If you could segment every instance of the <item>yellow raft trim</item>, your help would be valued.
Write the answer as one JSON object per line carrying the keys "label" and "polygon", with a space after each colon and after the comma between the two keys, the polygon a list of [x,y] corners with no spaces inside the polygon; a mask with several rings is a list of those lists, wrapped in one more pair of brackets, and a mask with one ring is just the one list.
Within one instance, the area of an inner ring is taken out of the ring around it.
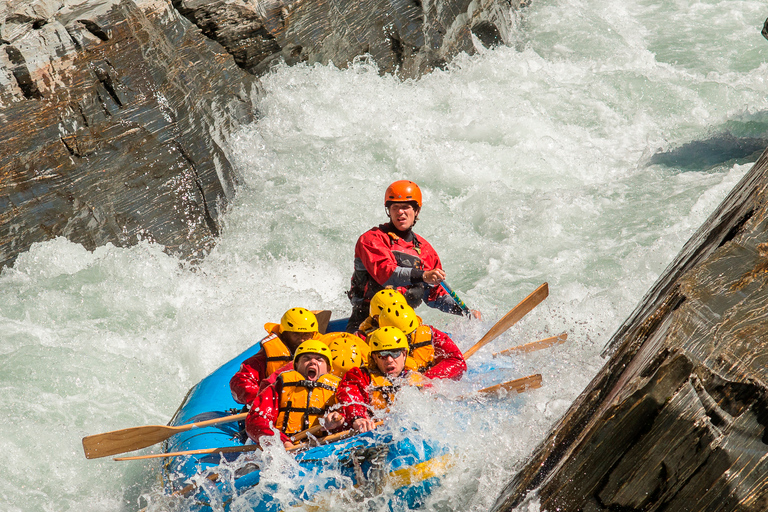
{"label": "yellow raft trim", "polygon": [[425,480],[443,475],[447,470],[451,464],[451,455],[447,454],[440,457],[431,459],[427,461],[411,466],[399,469],[389,473],[388,483],[395,489],[416,484]]}

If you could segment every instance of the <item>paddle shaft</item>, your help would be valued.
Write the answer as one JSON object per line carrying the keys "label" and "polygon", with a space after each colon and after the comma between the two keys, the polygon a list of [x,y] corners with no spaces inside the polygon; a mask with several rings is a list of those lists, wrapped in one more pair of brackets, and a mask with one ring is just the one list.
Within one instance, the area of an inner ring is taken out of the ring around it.
{"label": "paddle shaft", "polygon": [[444,282],[440,282],[440,286],[448,293],[455,302],[461,309],[463,314],[468,317],[472,318],[473,317],[472,313],[466,305],[458,295],[443,281]]}
{"label": "paddle shaft", "polygon": [[154,425],[129,428],[85,437],[82,442],[86,458],[90,459],[103,457],[133,451],[147,447],[163,441],[178,433],[197,428],[201,428],[224,423],[239,421],[246,418],[247,413],[238,414],[179,426]]}
{"label": "paddle shaft", "polygon": [[463,354],[466,360],[485,345],[500,335],[521,319],[537,305],[548,296],[548,284],[544,283],[512,309],[501,319],[473,346]]}
{"label": "paddle shaft", "polygon": [[494,393],[500,390],[513,391],[517,393],[521,393],[531,389],[541,388],[542,378],[541,374],[534,374],[528,376],[509,381],[478,390],[477,393],[488,394]]}
{"label": "paddle shaft", "polygon": [[493,354],[494,358],[498,356],[522,353],[527,353],[551,347],[551,346],[564,343],[567,339],[567,333],[565,332],[556,336],[550,337],[536,341],[514,347]]}
{"label": "paddle shaft", "polygon": [[[122,461],[172,457],[190,455],[214,454],[219,453],[231,453],[255,451],[260,449],[260,445],[254,444],[255,445],[235,446],[182,451],[139,456],[123,457],[114,458],[115,461]],[[330,443],[348,436],[352,435],[357,432],[351,429],[334,434],[330,434],[317,439],[319,445]],[[296,434],[290,439],[295,440],[305,439],[308,435],[319,432],[322,428],[321,426],[316,426]],[[294,451],[309,447],[309,442],[303,442],[287,450]],[[377,427],[383,423],[380,421],[376,423]]]}

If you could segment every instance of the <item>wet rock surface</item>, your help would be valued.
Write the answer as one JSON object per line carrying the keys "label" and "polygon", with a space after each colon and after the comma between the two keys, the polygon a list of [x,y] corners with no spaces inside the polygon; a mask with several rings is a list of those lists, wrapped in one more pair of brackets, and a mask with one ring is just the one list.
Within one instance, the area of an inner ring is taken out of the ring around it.
{"label": "wet rock surface", "polygon": [[266,72],[273,63],[283,60],[290,65],[300,62],[333,64],[344,67],[360,56],[371,55],[383,73],[395,72],[403,78],[415,78],[444,65],[460,52],[474,53],[478,45],[491,46],[512,43],[513,11],[530,0],[353,0],[212,0],[173,0],[176,7],[207,34],[227,48],[242,68],[257,75]]}
{"label": "wet rock surface", "polygon": [[0,196],[0,269],[32,245],[61,235],[90,249],[110,242],[124,247],[144,238],[159,243],[184,258],[197,257],[211,247],[219,230],[218,216],[234,195],[236,179],[227,151],[226,139],[237,127],[254,120],[259,75],[277,61],[346,64],[363,55],[373,56],[383,72],[397,72],[403,77],[416,77],[444,64],[459,52],[511,42],[512,14],[522,0],[359,1],[207,0],[144,0],[0,0]]}
{"label": "wet rock surface", "polygon": [[538,500],[542,511],[763,511],[768,509],[768,295],[768,155],[767,151],[690,241],[611,340],[606,351],[610,359],[498,498],[493,511],[524,509],[526,501]]}
{"label": "wet rock surface", "polygon": [[259,81],[239,68],[221,46],[205,37],[165,0],[41,0],[32,1],[0,0],[0,162],[0,267],[8,265],[33,243],[63,236],[90,249],[110,242],[123,247],[144,238],[165,245],[168,251],[192,258],[209,248],[218,231],[218,216],[234,195],[236,180],[226,149],[226,138],[241,125],[253,121]]}

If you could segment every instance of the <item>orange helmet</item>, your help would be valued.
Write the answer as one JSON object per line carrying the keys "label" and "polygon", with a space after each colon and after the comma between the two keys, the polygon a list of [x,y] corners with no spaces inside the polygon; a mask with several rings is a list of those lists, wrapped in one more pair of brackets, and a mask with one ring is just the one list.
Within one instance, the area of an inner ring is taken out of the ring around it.
{"label": "orange helmet", "polygon": [[385,207],[391,203],[406,202],[415,202],[420,209],[422,205],[422,195],[419,186],[410,180],[400,180],[390,184],[385,193]]}

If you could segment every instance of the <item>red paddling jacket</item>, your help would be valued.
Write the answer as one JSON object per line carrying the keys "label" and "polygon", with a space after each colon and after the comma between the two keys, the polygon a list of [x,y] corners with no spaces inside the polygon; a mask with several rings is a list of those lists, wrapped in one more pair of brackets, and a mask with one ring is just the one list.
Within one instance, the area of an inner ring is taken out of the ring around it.
{"label": "red paddling jacket", "polygon": [[387,409],[394,399],[395,394],[402,384],[418,386],[426,385],[422,376],[406,369],[398,376],[402,383],[394,384],[388,376],[382,374],[378,369],[360,368],[352,368],[343,377],[336,391],[336,398],[341,407],[340,412],[344,417],[345,423],[344,428],[350,428],[355,419],[360,418],[372,417],[372,409]]}
{"label": "red paddling jacket", "polygon": [[443,269],[439,257],[431,245],[422,237],[409,230],[405,233],[396,231],[390,222],[374,227],[359,237],[355,247],[354,271],[348,295],[353,304],[368,303],[375,293],[385,287],[397,288],[406,298],[409,304],[415,308],[424,300],[429,306],[448,312],[461,314],[461,310],[441,287],[428,287],[423,280],[423,275],[426,270]]}
{"label": "red paddling jacket", "polygon": [[429,325],[421,325],[409,335],[409,356],[406,362],[406,369],[418,372],[431,379],[437,378],[444,379],[460,380],[468,368],[462,353],[447,334]]}
{"label": "red paddling jacket", "polygon": [[231,394],[236,402],[247,405],[251,404],[263,387],[260,382],[267,378],[288,364],[292,364],[293,355],[277,335],[280,328],[279,324],[268,323],[264,326],[271,333],[261,341],[262,346],[259,352],[242,363],[239,370],[230,381]]}

